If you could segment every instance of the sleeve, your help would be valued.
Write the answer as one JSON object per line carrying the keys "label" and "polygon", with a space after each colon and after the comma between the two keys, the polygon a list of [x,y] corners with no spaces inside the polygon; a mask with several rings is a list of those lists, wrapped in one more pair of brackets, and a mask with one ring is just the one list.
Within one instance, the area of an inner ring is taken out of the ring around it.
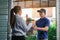
{"label": "sleeve", "polygon": [[49,26],[48,27],[50,26],[50,21],[48,19],[45,24],[45,26]]}
{"label": "sleeve", "polygon": [[25,32],[29,31],[32,26],[32,23],[27,24],[29,25],[26,24],[25,20],[22,19],[21,22],[21,24],[23,28],[25,31]]}
{"label": "sleeve", "polygon": [[29,23],[27,26],[27,31],[29,31],[32,26],[32,23]]}
{"label": "sleeve", "polygon": [[35,23],[36,26],[39,26],[37,24],[37,20]]}

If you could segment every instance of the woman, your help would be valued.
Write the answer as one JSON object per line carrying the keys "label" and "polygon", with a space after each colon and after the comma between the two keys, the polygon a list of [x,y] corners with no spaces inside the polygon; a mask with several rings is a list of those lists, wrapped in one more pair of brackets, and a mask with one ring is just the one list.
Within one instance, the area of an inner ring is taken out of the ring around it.
{"label": "woman", "polygon": [[25,36],[27,31],[32,27],[32,23],[30,23],[29,22],[28,27],[26,23],[21,16],[22,12],[21,7],[19,6],[14,6],[16,7],[12,8],[10,14],[11,12],[10,19],[10,23],[12,30],[12,40],[25,40]]}

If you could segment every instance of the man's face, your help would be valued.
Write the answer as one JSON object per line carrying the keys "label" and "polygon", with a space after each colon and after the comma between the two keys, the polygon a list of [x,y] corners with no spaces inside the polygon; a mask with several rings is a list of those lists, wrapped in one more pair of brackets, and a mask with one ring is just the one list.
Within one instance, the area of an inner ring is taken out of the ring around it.
{"label": "man's face", "polygon": [[45,13],[43,12],[39,12],[39,14],[41,18],[44,17],[45,17]]}

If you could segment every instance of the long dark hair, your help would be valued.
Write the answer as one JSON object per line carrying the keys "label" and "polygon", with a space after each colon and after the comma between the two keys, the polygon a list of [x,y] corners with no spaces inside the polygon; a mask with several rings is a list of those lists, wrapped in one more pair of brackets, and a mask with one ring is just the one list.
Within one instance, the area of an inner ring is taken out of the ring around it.
{"label": "long dark hair", "polygon": [[21,7],[19,6],[15,6],[15,7],[11,9],[10,14],[10,24],[12,29],[15,22],[15,17],[14,12],[16,15],[18,11],[19,12],[21,9]]}

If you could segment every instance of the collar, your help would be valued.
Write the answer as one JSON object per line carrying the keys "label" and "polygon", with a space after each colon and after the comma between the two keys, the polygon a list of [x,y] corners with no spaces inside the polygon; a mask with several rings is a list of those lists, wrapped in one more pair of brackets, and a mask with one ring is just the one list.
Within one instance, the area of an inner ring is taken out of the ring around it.
{"label": "collar", "polygon": [[42,18],[39,19],[45,19],[46,17]]}

